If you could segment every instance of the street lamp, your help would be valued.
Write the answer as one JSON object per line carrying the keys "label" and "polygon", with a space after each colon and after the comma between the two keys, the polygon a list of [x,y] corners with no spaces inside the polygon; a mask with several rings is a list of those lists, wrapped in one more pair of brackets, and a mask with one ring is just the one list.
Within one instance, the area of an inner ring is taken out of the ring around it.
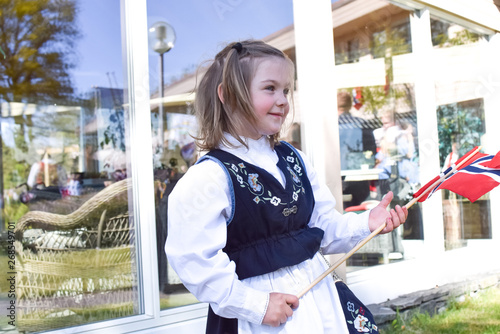
{"label": "street lamp", "polygon": [[150,46],[152,50],[158,53],[160,57],[159,68],[160,79],[159,88],[159,132],[160,150],[163,151],[164,139],[163,110],[164,77],[163,62],[163,55],[174,47],[176,36],[175,32],[172,26],[163,21],[155,22],[149,29],[148,36],[149,47]]}

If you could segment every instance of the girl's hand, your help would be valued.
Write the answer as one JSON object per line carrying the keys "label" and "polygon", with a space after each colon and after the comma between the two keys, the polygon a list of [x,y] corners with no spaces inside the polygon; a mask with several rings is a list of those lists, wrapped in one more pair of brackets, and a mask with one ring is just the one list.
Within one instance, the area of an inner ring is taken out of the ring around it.
{"label": "girl's hand", "polygon": [[372,233],[375,230],[382,224],[385,222],[387,225],[379,234],[384,234],[390,232],[405,222],[407,218],[408,214],[408,210],[404,206],[403,208],[398,205],[393,209],[387,212],[387,207],[388,207],[393,198],[393,194],[390,190],[382,199],[378,205],[371,210],[369,217],[369,228]]}
{"label": "girl's hand", "polygon": [[288,294],[276,293],[270,293],[269,302],[265,316],[262,323],[270,326],[277,327],[286,322],[288,318],[292,316],[294,308],[295,310],[299,305],[299,301],[297,297],[293,295]]}

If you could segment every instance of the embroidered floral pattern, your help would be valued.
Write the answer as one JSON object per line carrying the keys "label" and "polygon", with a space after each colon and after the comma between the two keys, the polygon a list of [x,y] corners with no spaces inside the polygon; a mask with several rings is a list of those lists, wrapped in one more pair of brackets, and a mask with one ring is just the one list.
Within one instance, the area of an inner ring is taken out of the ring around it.
{"label": "embroidered floral pattern", "polygon": [[275,196],[274,195],[271,199],[270,203],[274,205],[274,206],[278,206],[280,204],[281,200],[281,199]]}
{"label": "embroidered floral pattern", "polygon": [[358,309],[355,309],[355,304],[349,301],[347,303],[347,309],[351,314],[353,320],[346,319],[347,323],[355,328],[357,332],[362,333],[378,333],[378,328],[376,324],[370,322],[368,318],[364,316],[365,312],[362,306]]}
{"label": "embroidered floral pattern", "polygon": [[294,154],[296,153],[292,152],[284,159],[287,161],[288,165],[287,164],[287,169],[290,173],[294,182],[301,186],[301,179],[298,177],[302,176],[302,168],[299,163],[299,158]]}
{"label": "embroidered floral pattern", "polygon": [[[293,189],[291,203],[284,202],[282,198],[278,197],[269,190],[265,191],[264,186],[259,180],[259,173],[248,173],[244,162],[236,163],[238,164],[225,162],[224,163],[235,176],[240,187],[246,188],[254,195],[253,202],[257,204],[264,203],[269,203],[275,206],[288,206],[288,205],[298,201],[300,194],[305,194],[305,190],[302,184],[301,178],[303,171],[303,169],[299,162],[300,160],[294,152],[290,152],[289,155],[280,158],[286,161],[286,167],[293,181]],[[298,210],[287,210],[286,213],[294,213]]]}
{"label": "embroidered floral pattern", "polygon": [[301,173],[302,168],[298,165],[294,165],[294,169],[297,173]]}
{"label": "embroidered floral pattern", "polygon": [[248,175],[248,181],[249,185],[252,189],[254,192],[258,192],[262,189],[262,185],[259,183],[258,182],[258,177],[259,175],[255,173],[253,173]]}
{"label": "embroidered floral pattern", "polygon": [[300,183],[300,180],[292,169],[288,166],[287,167],[287,168],[291,175],[293,180],[294,180],[295,183]]}

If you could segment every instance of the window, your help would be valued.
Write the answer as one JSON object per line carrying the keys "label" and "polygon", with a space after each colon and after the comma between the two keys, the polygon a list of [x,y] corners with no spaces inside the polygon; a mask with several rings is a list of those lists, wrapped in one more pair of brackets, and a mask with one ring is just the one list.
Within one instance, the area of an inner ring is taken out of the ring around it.
{"label": "window", "polygon": [[442,48],[446,47],[476,43],[480,39],[481,35],[470,30],[458,24],[449,22],[439,18],[431,18],[431,26],[432,42],[434,47]]}
{"label": "window", "polygon": [[395,56],[412,52],[411,37],[409,26],[409,12],[388,2],[378,4],[380,8],[372,12],[366,13],[361,2],[343,3],[336,2],[332,5],[333,11],[333,17],[335,52],[335,59],[336,65],[347,63],[351,63],[362,62],[374,59]]}
{"label": "window", "polygon": [[[395,85],[390,88],[392,95],[388,94],[385,86],[358,87],[339,90],[337,97],[339,108],[339,131],[343,201],[344,211],[360,213],[371,208],[390,190],[394,193],[393,205],[398,204],[402,206],[409,202],[420,184],[418,165],[418,145],[417,116],[414,106],[412,84]],[[402,260],[404,253],[403,240],[423,239],[422,219],[419,204],[409,209],[408,221],[401,228],[390,234],[380,236],[372,240],[347,261],[351,267],[388,263],[392,260]],[[397,97],[395,101],[391,96]]]}
{"label": "window", "polygon": [[[149,27],[160,21],[168,22],[174,29],[177,36],[174,48],[163,54],[164,63],[163,72],[159,65],[162,56],[152,50],[149,52],[152,119],[154,180],[155,186],[156,221],[160,303],[161,309],[170,309],[199,302],[185,288],[176,274],[169,265],[164,251],[165,241],[168,234],[167,210],[168,206],[168,196],[178,181],[196,160],[198,155],[192,136],[196,134],[196,123],[193,106],[195,84],[200,80],[206,60],[212,59],[224,43],[251,38],[264,39],[271,43],[283,43],[277,46],[295,60],[294,40],[292,27],[293,19],[291,2],[279,1],[275,3],[264,2],[214,1],[207,2],[187,1],[176,3],[157,0],[147,1],[149,17],[148,22]],[[300,122],[290,125],[289,138],[300,145]],[[281,31],[282,41],[275,40],[272,34]],[[161,77],[164,76],[163,97],[160,97]],[[300,121],[300,115],[297,110],[295,120]],[[205,37],[200,39],[201,30]]]}
{"label": "window", "polygon": [[[2,213],[2,230],[7,230],[9,240],[15,239],[16,258],[15,263],[16,326],[19,331],[39,331],[79,325],[139,314],[136,228],[129,204],[133,190],[128,173],[130,169],[129,149],[128,112],[124,107],[125,81],[123,76],[120,1],[69,1],[61,2],[33,1],[28,4],[24,2],[6,2],[1,5],[3,43],[1,47],[5,55],[0,63],[1,133],[2,193],[7,194]],[[3,253],[1,263],[7,263]],[[2,291],[8,291],[2,282]]]}
{"label": "window", "polygon": [[[475,99],[474,100],[464,101],[439,106],[437,109],[440,159],[441,167],[447,168],[460,157],[476,146],[481,145],[485,132],[483,99]],[[445,242],[446,250],[467,246],[467,239],[491,239],[491,227],[489,194],[485,195],[473,203],[461,196],[447,190],[442,190],[443,211]]]}
{"label": "window", "polygon": [[[387,2],[382,8],[367,15],[360,14],[354,3],[340,6],[342,15],[339,20],[349,16],[351,20],[334,29],[334,41],[337,52],[344,49],[348,51],[355,45],[358,49],[358,60],[352,64],[343,64],[353,60],[340,61],[337,56],[337,79],[340,86],[337,97],[338,107],[340,154],[344,211],[360,213],[375,206],[390,189],[395,195],[392,205],[406,205],[420,186],[417,116],[412,78],[404,76],[404,72],[411,66],[410,57],[404,55],[412,51],[409,17],[410,13]],[[365,266],[371,266],[412,258],[416,255],[407,251],[405,246],[409,240],[420,240],[424,239],[421,206],[416,204],[409,211],[409,218],[403,227],[389,234],[379,236],[373,239],[347,260],[348,270],[353,271]],[[333,17],[337,17],[334,8]],[[357,39],[360,43],[351,43]]]}
{"label": "window", "polygon": [[392,55],[397,55],[411,52],[411,41],[409,21],[405,19],[405,22],[390,26],[383,30],[372,33],[372,47],[371,47],[374,58],[387,57],[389,52]]}

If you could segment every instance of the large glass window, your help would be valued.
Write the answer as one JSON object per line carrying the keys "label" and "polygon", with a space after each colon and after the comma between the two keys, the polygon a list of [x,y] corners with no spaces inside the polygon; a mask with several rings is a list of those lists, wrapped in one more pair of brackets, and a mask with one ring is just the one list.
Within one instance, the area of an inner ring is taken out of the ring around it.
{"label": "large glass window", "polygon": [[[340,155],[344,211],[360,213],[374,207],[389,190],[394,192],[393,205],[404,205],[412,199],[412,195],[420,185],[418,166],[419,162],[417,120],[413,85],[404,74],[404,68],[411,65],[404,56],[412,50],[408,12],[388,2],[378,10],[367,14],[358,14],[355,3],[333,5],[334,35],[338,81],[342,88],[337,91],[339,129]],[[347,260],[348,270],[354,270],[359,267],[399,261],[414,256],[405,252],[405,240],[422,240],[423,236],[421,206],[416,204],[409,211],[409,218],[403,227],[393,232],[373,239]],[[349,21],[336,26],[336,8],[342,15],[338,21],[349,17]],[[347,58],[342,58],[343,50],[347,51]]]}
{"label": "large glass window", "polygon": [[[485,117],[484,91],[479,89],[483,74],[480,61],[481,43],[484,36],[465,26],[437,17],[431,17],[431,32],[436,62],[445,66],[436,66],[436,76],[437,126],[439,141],[439,160],[441,168],[446,168],[475,146],[485,145],[486,130]],[[473,203],[461,196],[447,190],[441,190],[443,210],[444,236],[445,249],[449,250],[467,246],[468,240],[475,239],[488,239],[492,238],[491,229],[490,198],[488,193]],[[468,71],[464,72],[465,67]]]}
{"label": "large glass window", "polygon": [[[149,61],[150,65],[151,110],[153,142],[153,155],[155,185],[157,246],[160,300],[160,308],[165,309],[196,303],[198,302],[184,287],[176,274],[169,265],[164,250],[165,243],[168,233],[167,211],[168,207],[168,196],[178,181],[199,156],[192,136],[197,133],[193,107],[194,91],[196,84],[203,72],[205,61],[212,59],[224,43],[250,38],[263,39],[283,50],[295,61],[295,52],[292,25],[293,21],[292,2],[283,0],[270,2],[260,1],[247,2],[241,1],[208,1],[210,2],[148,0],[148,27],[155,29],[155,23],[166,22],[175,32],[176,38],[172,49],[163,53],[156,46],[158,35],[150,37]],[[300,112],[296,109],[295,124],[290,124],[288,138],[300,147]],[[167,35],[171,31],[169,27],[165,31]]]}
{"label": "large glass window", "polygon": [[[348,63],[354,63],[366,61],[371,59],[389,57],[395,55],[406,54],[411,52],[411,38],[408,12],[388,3],[377,11],[367,13],[359,11],[359,4],[346,4],[338,3],[333,5],[333,9],[335,52],[335,61],[337,65]],[[349,19],[349,22],[337,26],[336,21],[345,21]],[[338,14],[336,14],[338,8]]]}
{"label": "large glass window", "polygon": [[[343,200],[344,211],[361,213],[374,207],[389,190],[394,193],[393,205],[404,205],[409,202],[419,185],[417,116],[414,108],[412,84],[396,85],[390,89],[393,97],[387,93],[384,86],[357,87],[338,90],[338,103],[339,131]],[[347,261],[353,267],[386,263],[404,258],[404,245],[401,240],[423,239],[423,233],[420,206],[415,204],[409,211],[408,221],[401,228],[390,234],[379,236],[371,241]]]}
{"label": "large glass window", "polygon": [[[15,302],[15,325],[19,331],[40,331],[78,325],[137,314],[139,309],[135,230],[134,220],[129,207],[131,189],[129,161],[128,113],[124,108],[124,86],[120,8],[120,1],[69,0],[65,1],[5,1],[0,4],[1,20],[0,90],[1,126],[0,166],[1,174],[0,190],[4,195],[0,228],[8,248],[2,248],[1,262],[3,272],[13,274],[14,281],[1,280],[0,298],[7,303]],[[15,297],[5,294],[15,286]],[[10,257],[15,249],[16,259]]]}
{"label": "large glass window", "polygon": [[[460,157],[476,146],[481,145],[485,134],[483,99],[473,99],[475,100],[464,101],[438,106],[437,112],[438,118],[440,161],[442,168],[446,169]],[[483,196],[473,203],[466,198],[447,190],[442,190],[443,211],[445,244],[446,250],[467,246],[467,239],[491,239],[491,226],[489,193]]]}

